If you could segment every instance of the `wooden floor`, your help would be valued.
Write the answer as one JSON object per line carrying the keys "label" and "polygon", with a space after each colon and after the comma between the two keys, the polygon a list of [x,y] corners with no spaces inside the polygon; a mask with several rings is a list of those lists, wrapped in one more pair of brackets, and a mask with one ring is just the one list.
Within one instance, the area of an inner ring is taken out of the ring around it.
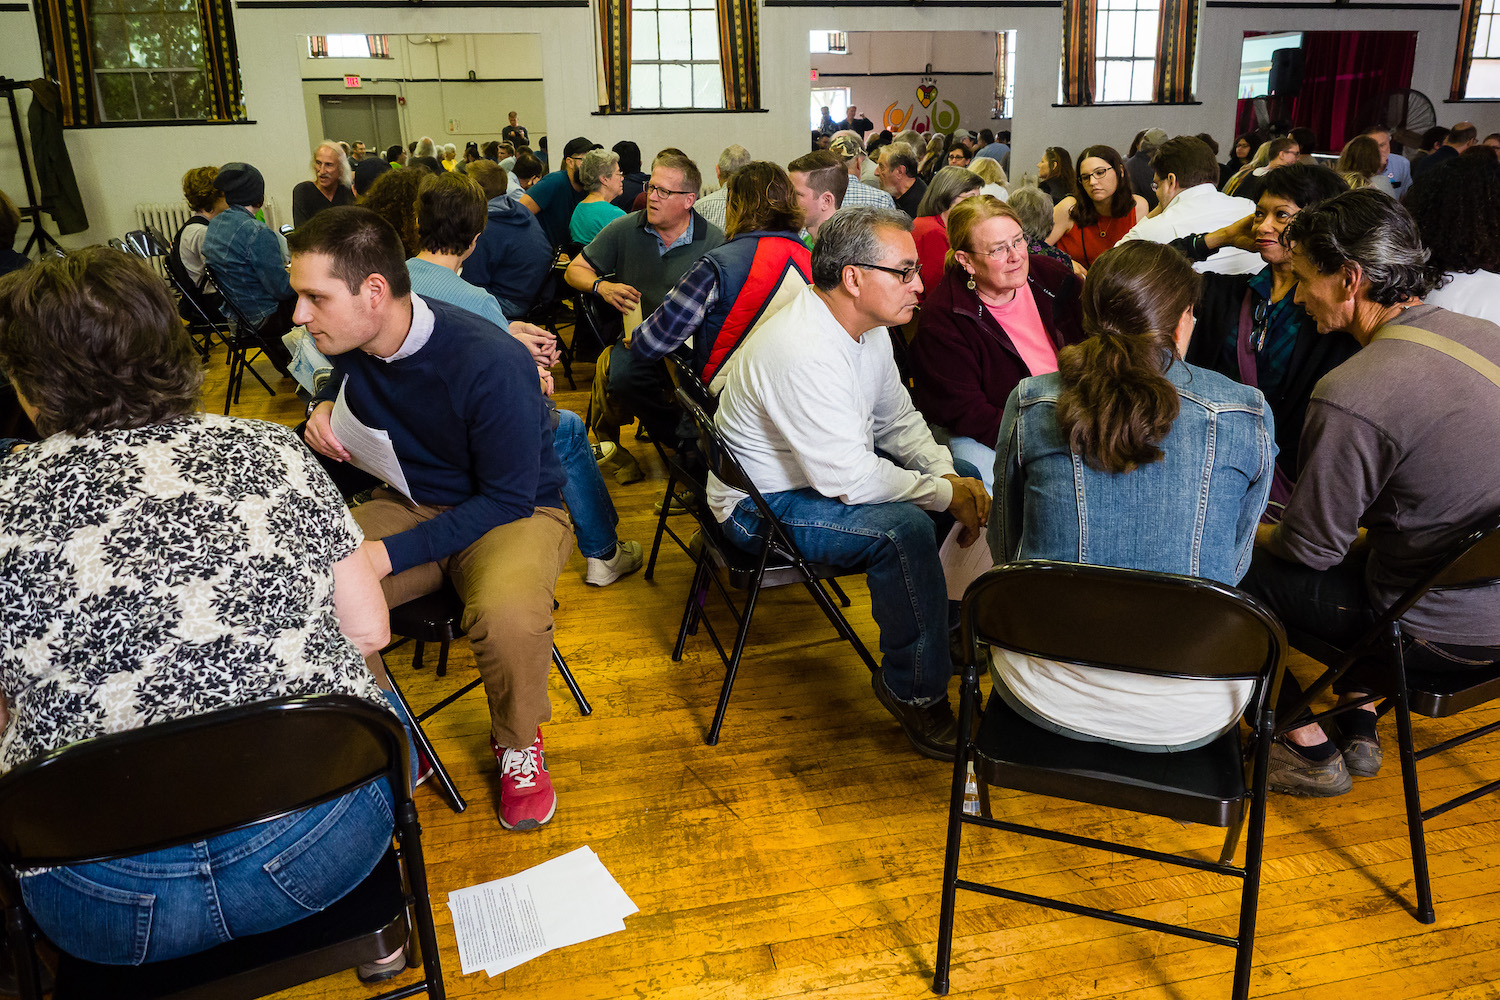
{"label": "wooden floor", "polygon": [[[455,816],[429,784],[417,792],[448,995],[504,995],[553,1000],[767,1000],[782,997],[920,997],[928,993],[934,958],[949,768],[916,756],[872,695],[866,670],[798,588],[770,592],[763,599],[719,747],[703,745],[723,672],[705,637],[691,638],[681,664],[669,659],[689,575],[688,557],[668,544],[652,583],[635,574],[606,589],[586,588],[576,553],[558,587],[557,643],[597,711],[582,719],[556,674],[546,746],[559,801],[555,820],[536,832],[506,833],[494,819],[495,781],[483,696],[477,691],[430,721],[430,734],[472,805]],[[1429,824],[1438,923],[1423,927],[1410,915],[1412,879],[1397,768],[1392,760],[1379,778],[1357,780],[1353,793],[1327,803],[1275,796],[1271,804],[1252,995],[1257,997],[1500,998],[1500,813],[1492,799],[1458,809]],[[1228,997],[1231,950],[972,895],[961,895],[956,926],[952,995],[980,997]],[[640,908],[624,932],[548,954],[494,979],[461,975],[445,900],[452,890],[515,872],[589,844]],[[1016,887],[1232,934],[1237,891],[1216,877],[1064,847],[1019,846],[1002,834],[966,831],[964,862],[969,877],[1002,879]],[[1214,856],[1220,831],[1110,813],[1057,800],[996,793],[994,814]],[[445,680],[411,672],[408,653],[394,654],[390,665],[416,705],[428,705],[473,676],[472,657],[460,642]],[[1436,791],[1496,776],[1500,753],[1480,742],[1427,769],[1426,788]],[[621,515],[620,536],[649,544],[661,479],[611,489]],[[249,385],[235,413],[295,425],[303,410],[288,381],[273,399]],[[349,972],[283,995],[359,999],[374,994]],[[854,585],[850,620],[872,650],[877,641],[865,588]],[[575,393],[558,374],[559,405],[584,412],[590,366],[581,366]],[[214,365],[206,392],[222,406],[223,365]],[[651,473],[661,473],[649,444],[633,448]],[[1424,722],[1419,733],[1451,728]]]}

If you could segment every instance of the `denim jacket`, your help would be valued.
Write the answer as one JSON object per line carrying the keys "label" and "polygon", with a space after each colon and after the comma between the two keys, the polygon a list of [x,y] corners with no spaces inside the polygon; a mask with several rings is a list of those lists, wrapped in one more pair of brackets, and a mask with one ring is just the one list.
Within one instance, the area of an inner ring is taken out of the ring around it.
{"label": "denim jacket", "polygon": [[275,312],[281,302],[295,298],[284,263],[279,236],[254,217],[247,207],[233,206],[221,212],[210,221],[203,245],[204,257],[220,276],[219,290],[257,326]]}
{"label": "denim jacket", "polygon": [[1236,585],[1248,568],[1258,520],[1267,503],[1276,451],[1272,412],[1259,390],[1241,385],[1214,371],[1177,361],[1164,373],[1180,392],[1180,412],[1162,445],[1164,459],[1118,475],[1094,469],[1072,453],[1055,416],[1061,384],[1057,373],[1023,379],[1008,400],[996,448],[995,511],[989,526],[989,544],[997,562],[1041,558],[1190,575]]}

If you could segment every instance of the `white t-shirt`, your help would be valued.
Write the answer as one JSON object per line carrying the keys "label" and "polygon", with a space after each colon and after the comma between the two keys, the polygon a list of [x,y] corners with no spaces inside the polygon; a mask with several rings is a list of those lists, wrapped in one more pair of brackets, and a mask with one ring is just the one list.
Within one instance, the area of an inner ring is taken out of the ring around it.
{"label": "white t-shirt", "polygon": [[1500,324],[1500,273],[1481,270],[1474,273],[1449,272],[1447,284],[1423,297],[1425,302],[1468,316],[1483,319]]}
{"label": "white t-shirt", "polygon": [[[1163,243],[1185,236],[1209,232],[1232,224],[1254,213],[1257,205],[1247,199],[1229,196],[1218,191],[1212,185],[1206,183],[1179,192],[1164,210],[1154,218],[1142,218],[1119,241],[1142,240]],[[1225,246],[1193,267],[1199,273],[1256,274],[1266,266],[1259,254]]]}

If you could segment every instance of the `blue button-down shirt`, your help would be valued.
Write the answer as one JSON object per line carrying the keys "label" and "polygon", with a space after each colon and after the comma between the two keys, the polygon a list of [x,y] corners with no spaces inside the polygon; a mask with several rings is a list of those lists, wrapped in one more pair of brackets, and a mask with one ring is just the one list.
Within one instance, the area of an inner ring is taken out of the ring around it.
{"label": "blue button-down shirt", "polygon": [[277,234],[255,218],[247,207],[233,206],[221,212],[210,221],[203,245],[204,258],[215,270],[219,289],[251,323],[258,325],[276,312],[280,304],[297,296],[290,285]]}

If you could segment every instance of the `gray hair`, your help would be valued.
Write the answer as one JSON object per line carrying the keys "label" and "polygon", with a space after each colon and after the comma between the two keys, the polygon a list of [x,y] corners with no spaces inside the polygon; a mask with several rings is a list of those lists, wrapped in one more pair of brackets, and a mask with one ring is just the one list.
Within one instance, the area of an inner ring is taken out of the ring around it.
{"label": "gray hair", "polygon": [[325,148],[332,149],[337,156],[339,163],[339,183],[343,186],[352,187],[353,171],[346,152],[340,143],[329,139],[325,139],[315,146],[310,164],[315,176],[317,171],[317,165],[316,161],[318,152]]}
{"label": "gray hair", "polygon": [[903,143],[912,149],[919,155],[925,153],[926,142],[920,133],[909,129],[900,132],[893,138],[893,142]]}
{"label": "gray hair", "polygon": [[442,147],[445,159],[456,159],[457,155],[457,148],[455,144],[451,143],[447,143]]}
{"label": "gray hair", "polygon": [[731,175],[742,168],[752,160],[752,156],[746,148],[738,144],[731,144],[722,151],[717,163],[717,167],[724,183]]}
{"label": "gray hair", "polygon": [[595,149],[587,151],[577,169],[577,180],[584,189],[591,193],[599,190],[603,180],[618,169],[619,155],[612,151],[604,149]]}
{"label": "gray hair", "polygon": [[1021,219],[1023,232],[1029,242],[1044,240],[1049,235],[1054,224],[1053,214],[1054,206],[1052,198],[1045,192],[1033,185],[1026,185],[1010,190],[1008,203]]}
{"label": "gray hair", "polygon": [[893,143],[882,148],[881,156],[888,171],[900,167],[905,169],[908,177],[916,179],[918,172],[918,164],[917,157],[909,145],[898,143]]}
{"label": "gray hair", "polygon": [[415,152],[413,155],[417,157],[436,157],[436,147],[432,139],[424,136],[417,143]]}
{"label": "gray hair", "polygon": [[819,227],[817,240],[812,253],[811,267],[814,284],[821,290],[829,291],[841,284],[844,268],[855,264],[877,262],[881,252],[880,231],[892,229],[910,233],[913,226],[912,220],[901,211],[871,206],[850,206],[837,211]]}
{"label": "gray hair", "polygon": [[963,194],[980,190],[984,184],[983,178],[966,167],[951,165],[944,167],[934,175],[918,205],[917,217],[938,216],[947,211]]}
{"label": "gray hair", "polygon": [[1405,207],[1379,190],[1367,188],[1346,192],[1297,214],[1283,235],[1283,242],[1291,245],[1323,275],[1335,274],[1347,263],[1357,264],[1369,284],[1368,296],[1375,303],[1387,307],[1428,293],[1443,279],[1442,270],[1429,264],[1430,252],[1422,245],[1416,224]]}

